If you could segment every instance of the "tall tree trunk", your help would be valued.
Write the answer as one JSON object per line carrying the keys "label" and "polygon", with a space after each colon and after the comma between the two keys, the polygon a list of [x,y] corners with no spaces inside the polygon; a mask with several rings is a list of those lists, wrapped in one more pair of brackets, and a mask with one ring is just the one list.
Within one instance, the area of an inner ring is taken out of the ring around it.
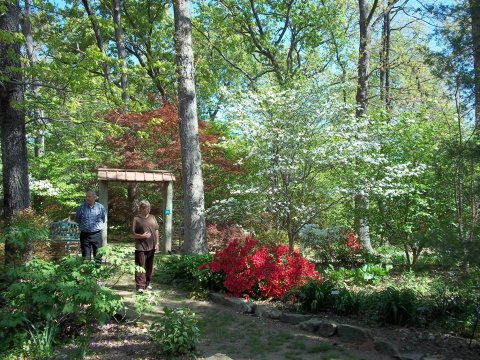
{"label": "tall tree trunk", "polygon": [[475,128],[478,129],[480,118],[480,0],[469,0],[471,17],[472,31],[473,49],[474,63],[475,99]]}
{"label": "tall tree trunk", "polygon": [[[375,0],[369,13],[367,0],[359,0],[359,25],[360,31],[359,48],[359,52],[357,70],[356,112],[356,118],[360,119],[367,115],[368,99],[368,75],[370,52],[369,46],[370,44],[370,23],[374,12],[378,4],[378,0]],[[361,191],[354,196],[355,206],[355,218],[354,220],[355,230],[365,250],[369,251],[373,250],[371,245],[370,238],[368,218],[368,208],[369,204],[367,191]]]}
{"label": "tall tree trunk", "polygon": [[[128,111],[129,98],[128,91],[128,79],[126,62],[125,41],[121,19],[121,10],[125,0],[112,0],[112,14],[114,23],[115,37],[118,59],[121,66],[121,74],[120,82],[122,94],[123,108],[124,113]],[[128,183],[128,199],[131,209],[135,209],[139,201],[138,196],[138,184],[134,183]],[[128,149],[133,152],[136,149]]]}
{"label": "tall tree trunk", "polygon": [[[387,10],[383,15],[382,38],[382,45],[380,55],[380,98],[383,102],[384,105],[387,110],[390,108],[390,62],[390,37],[391,33],[390,20],[390,10]],[[389,7],[391,4],[391,0],[389,0],[387,6]]]}
{"label": "tall tree trunk", "polygon": [[[103,39],[98,22],[88,1],[89,0],[81,0],[91,24],[95,35],[97,46],[102,54],[106,56],[104,43]],[[108,68],[108,64],[104,61],[102,64],[102,69],[104,74],[104,78],[108,87],[111,82],[111,80]]]}
{"label": "tall tree trunk", "polygon": [[[30,11],[30,0],[24,0],[24,9],[21,18],[22,31],[25,38],[25,46],[30,67],[35,67],[37,60],[37,56],[33,37],[31,32]],[[35,107],[32,114],[34,122],[40,127],[40,129],[35,137],[34,150],[35,157],[40,157],[44,155],[45,151],[45,139],[43,127],[44,116],[43,109]],[[38,97],[38,91],[39,87],[36,78],[31,78],[31,90],[34,97]]]}
{"label": "tall tree trunk", "polygon": [[190,17],[189,0],[173,0],[175,29],[175,47],[177,67],[178,85],[179,117],[182,164],[182,179],[184,194],[184,240],[183,251],[188,254],[197,253],[206,253],[208,249],[206,237],[204,206],[204,190],[201,163],[201,156],[198,135],[198,127],[194,69],[194,60],[192,44],[192,26]]}
{"label": "tall tree trunk", "polygon": [[[14,40],[10,42],[0,41],[0,73],[7,77],[0,86],[0,122],[3,171],[4,215],[7,222],[13,219],[16,213],[29,207],[30,203],[28,175],[28,161],[26,144],[25,113],[16,105],[22,103],[24,99],[20,57],[20,44]],[[0,31],[12,34],[19,32],[20,28],[20,9],[18,0],[6,2],[5,12],[0,13]],[[5,260],[7,264],[11,264],[18,258],[24,260],[29,251],[7,240],[5,246]]]}
{"label": "tall tree trunk", "polygon": [[[478,130],[480,119],[480,0],[469,0],[470,8],[471,25],[474,73],[474,91],[475,95],[474,114],[475,131],[478,137]],[[470,203],[471,215],[471,219],[469,239],[470,244],[475,238],[475,231],[478,219],[478,192],[473,189],[478,189],[478,182],[474,174],[476,166],[476,159],[472,158],[470,161],[471,176],[470,187],[471,198]],[[463,270],[468,271],[469,264],[466,259],[463,264]]]}
{"label": "tall tree trunk", "polygon": [[115,36],[116,45],[118,54],[118,58],[120,62],[121,66],[121,79],[122,99],[124,103],[126,109],[128,106],[129,100],[129,96],[127,91],[128,87],[128,82],[126,62],[125,47],[125,43],[122,25],[121,22],[121,9],[123,6],[123,0],[112,0],[112,13],[114,22]]}
{"label": "tall tree trunk", "polygon": [[454,181],[456,212],[458,228],[458,236],[463,248],[462,270],[467,273],[469,266],[468,255],[468,247],[469,237],[465,236],[464,213],[464,184],[465,170],[463,153],[464,143],[463,145],[462,120],[462,113],[460,95],[460,81],[457,80],[455,99],[456,110],[457,116],[458,134],[457,155],[455,161],[455,176]]}

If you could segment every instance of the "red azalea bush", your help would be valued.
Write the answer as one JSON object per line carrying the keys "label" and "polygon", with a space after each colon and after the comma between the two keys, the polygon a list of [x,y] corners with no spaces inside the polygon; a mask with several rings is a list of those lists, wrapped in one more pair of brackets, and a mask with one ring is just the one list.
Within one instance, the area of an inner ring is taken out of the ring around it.
{"label": "red azalea bush", "polygon": [[361,248],[358,239],[354,233],[352,232],[351,232],[347,234],[346,245],[349,249],[350,252],[353,253],[361,251]]}
{"label": "red azalea bush", "polygon": [[280,299],[291,289],[311,279],[321,280],[321,276],[315,269],[315,263],[310,263],[297,252],[290,252],[286,245],[272,243],[260,246],[258,242],[251,237],[243,239],[235,239],[230,242],[225,249],[217,252],[214,256],[213,260],[208,266],[211,272],[225,272],[224,286],[233,297],[251,297]]}

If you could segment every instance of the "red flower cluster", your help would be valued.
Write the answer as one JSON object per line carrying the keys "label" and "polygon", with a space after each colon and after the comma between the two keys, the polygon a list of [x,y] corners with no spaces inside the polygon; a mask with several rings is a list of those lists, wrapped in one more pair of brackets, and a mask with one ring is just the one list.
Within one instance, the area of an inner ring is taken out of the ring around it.
{"label": "red flower cluster", "polygon": [[321,276],[315,269],[314,263],[310,263],[297,252],[291,252],[285,245],[271,244],[261,246],[251,236],[244,239],[233,239],[225,249],[217,252],[209,266],[211,272],[219,272],[223,271],[226,275],[224,282],[225,288],[230,292],[232,296],[249,298],[251,296],[265,298],[281,299],[284,294],[291,289],[302,284],[309,279],[321,280]]}
{"label": "red flower cluster", "polygon": [[361,248],[358,239],[354,233],[352,232],[351,232],[347,234],[346,246],[350,249],[351,252],[356,252],[360,250],[361,250]]}

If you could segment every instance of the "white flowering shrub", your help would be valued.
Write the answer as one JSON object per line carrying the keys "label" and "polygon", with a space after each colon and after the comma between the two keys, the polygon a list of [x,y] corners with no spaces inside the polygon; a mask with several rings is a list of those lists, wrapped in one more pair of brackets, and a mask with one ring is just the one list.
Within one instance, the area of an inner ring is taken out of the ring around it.
{"label": "white flowering shrub", "polygon": [[29,179],[29,184],[31,193],[36,195],[45,196],[56,196],[60,194],[60,190],[52,185],[50,181],[48,180],[37,180],[31,177]]}
{"label": "white flowering shrub", "polygon": [[311,257],[313,260],[325,263],[340,262],[348,260],[349,256],[349,252],[346,244],[346,240],[349,229],[344,226],[336,226],[322,229],[318,225],[312,224],[306,224],[299,233],[300,249],[304,256]]}

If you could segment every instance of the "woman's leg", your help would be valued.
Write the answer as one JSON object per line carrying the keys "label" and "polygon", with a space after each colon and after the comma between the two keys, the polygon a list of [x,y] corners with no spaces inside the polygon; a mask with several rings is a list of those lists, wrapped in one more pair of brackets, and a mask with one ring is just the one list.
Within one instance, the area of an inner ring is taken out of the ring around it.
{"label": "woman's leg", "polygon": [[[146,282],[146,273],[144,272],[137,272],[136,270],[135,275],[136,290],[143,289],[145,289],[147,285]],[[145,269],[146,261],[146,252],[142,251],[135,251],[135,264]]]}
{"label": "woman's leg", "polygon": [[146,253],[145,270],[145,274],[146,286],[150,286],[151,278],[153,273],[154,263],[154,259],[155,249],[153,249],[149,251],[144,252]]}

